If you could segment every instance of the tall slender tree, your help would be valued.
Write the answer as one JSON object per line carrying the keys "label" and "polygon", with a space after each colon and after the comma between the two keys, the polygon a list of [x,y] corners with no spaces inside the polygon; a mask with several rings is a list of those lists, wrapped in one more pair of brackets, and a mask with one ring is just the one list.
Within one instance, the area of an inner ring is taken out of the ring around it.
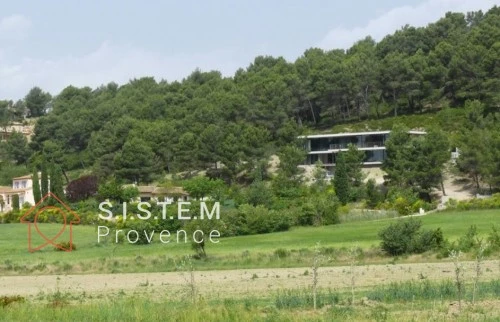
{"label": "tall slender tree", "polygon": [[47,165],[45,161],[43,161],[41,167],[41,192],[42,198],[46,196],[48,194],[49,190],[49,180],[48,176]]}
{"label": "tall slender tree", "polygon": [[38,173],[38,169],[35,167],[33,171],[32,180],[33,193],[35,204],[36,204],[41,200],[41,196],[40,183]]}
{"label": "tall slender tree", "polygon": [[14,194],[13,196],[12,194],[12,207],[14,211],[18,211],[20,208],[20,204],[19,206],[20,201],[19,196],[18,194]]}
{"label": "tall slender tree", "polygon": [[60,199],[64,199],[64,192],[63,187],[62,172],[61,168],[57,165],[51,165],[50,168],[49,174],[50,180],[50,184],[49,184],[51,192]]}
{"label": "tall slender tree", "polygon": [[350,185],[350,180],[348,175],[347,168],[345,160],[343,153],[339,153],[337,156],[334,177],[334,181],[333,183],[335,188],[335,192],[340,202],[344,205],[349,201]]}

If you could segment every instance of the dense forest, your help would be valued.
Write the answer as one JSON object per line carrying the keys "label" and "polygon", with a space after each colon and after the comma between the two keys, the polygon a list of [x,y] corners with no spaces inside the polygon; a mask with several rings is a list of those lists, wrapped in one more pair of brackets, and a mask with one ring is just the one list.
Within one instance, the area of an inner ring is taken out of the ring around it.
{"label": "dense forest", "polygon": [[[494,7],[487,12],[452,13],[425,27],[405,26],[377,43],[370,37],[360,40],[347,50],[310,48],[293,63],[279,57],[259,56],[245,69],[240,69],[231,77],[222,77],[219,71],[204,72],[197,70],[181,81],[160,81],[147,77],[133,80],[122,86],[112,83],[94,89],[69,86],[53,98],[38,87],[33,88],[22,101],[0,101],[0,126],[26,118],[37,118],[34,136],[29,145],[22,135],[13,135],[7,143],[3,143],[0,158],[22,164],[34,164],[39,157],[58,164],[65,172],[80,169],[90,169],[102,179],[113,175],[126,181],[150,182],[162,174],[207,169],[230,182],[246,169],[254,169],[272,154],[295,141],[297,135],[306,131],[329,130],[333,125],[361,120],[435,112],[446,109],[459,110],[471,109],[463,117],[464,122],[472,121],[462,134],[468,141],[481,140],[481,136],[469,136],[466,131],[487,135],[489,144],[498,144],[498,112],[500,108],[500,7]],[[465,157],[461,164],[464,170],[484,176],[484,170],[491,174],[495,169],[479,169],[484,156],[474,156],[475,151],[464,146]],[[487,162],[494,162],[498,156],[491,155]],[[482,142],[469,142],[470,147]]]}

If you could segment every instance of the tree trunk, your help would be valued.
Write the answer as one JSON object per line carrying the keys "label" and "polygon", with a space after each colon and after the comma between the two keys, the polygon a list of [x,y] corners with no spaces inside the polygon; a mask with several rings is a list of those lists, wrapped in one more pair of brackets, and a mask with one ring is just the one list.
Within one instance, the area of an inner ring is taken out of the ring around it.
{"label": "tree trunk", "polygon": [[67,184],[69,184],[69,179],[65,170],[63,169],[62,168],[63,177],[64,175]]}
{"label": "tree trunk", "polygon": [[366,110],[366,114],[369,118],[369,112],[370,114],[369,108],[370,108],[368,100],[368,92],[369,86],[367,85],[365,89],[364,100]]}
{"label": "tree trunk", "polygon": [[397,105],[396,96],[395,89],[393,89],[393,100],[395,105],[394,110],[394,116],[397,116]]}
{"label": "tree trunk", "polygon": [[311,103],[309,99],[308,100],[308,101],[310,108],[313,118],[314,124],[317,124],[314,111]]}

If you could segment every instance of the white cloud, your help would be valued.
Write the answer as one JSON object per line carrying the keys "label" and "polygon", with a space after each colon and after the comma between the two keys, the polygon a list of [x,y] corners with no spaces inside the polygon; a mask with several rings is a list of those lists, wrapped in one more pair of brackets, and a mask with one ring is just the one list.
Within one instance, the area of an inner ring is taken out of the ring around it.
{"label": "white cloud", "polygon": [[17,40],[25,36],[27,31],[31,28],[31,21],[27,17],[18,14],[14,14],[0,19],[0,40]]}
{"label": "white cloud", "polygon": [[[165,79],[169,81],[180,80],[185,77],[196,68],[206,71],[215,69],[221,71],[223,75],[231,75],[241,66],[243,57],[251,59],[253,53],[242,53],[232,48],[205,53],[189,54],[180,53],[175,55],[167,56],[154,52],[129,46],[120,46],[105,42],[95,50],[87,54],[79,56],[69,56],[55,60],[48,60],[33,58],[25,58],[16,63],[10,63],[0,55],[0,99],[17,99],[22,97],[34,86],[39,86],[55,95],[68,85],[96,87],[112,81],[123,84],[134,78],[153,76],[158,80]],[[243,59],[243,63],[249,62]]]}
{"label": "white cloud", "polygon": [[328,32],[318,45],[320,48],[329,49],[339,48],[346,49],[357,41],[362,39],[369,35],[377,41],[381,40],[385,36],[392,33],[407,24],[414,26],[424,26],[439,19],[447,12],[465,12],[481,10],[485,11],[496,5],[500,5],[500,0],[427,0],[415,6],[406,6],[398,7],[380,15],[376,18],[369,21],[366,25],[353,28],[338,27]]}

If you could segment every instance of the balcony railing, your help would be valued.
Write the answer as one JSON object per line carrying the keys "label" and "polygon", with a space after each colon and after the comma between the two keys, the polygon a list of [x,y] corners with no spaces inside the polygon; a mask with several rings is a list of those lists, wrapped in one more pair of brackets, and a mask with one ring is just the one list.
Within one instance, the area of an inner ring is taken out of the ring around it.
{"label": "balcony railing", "polygon": [[[367,142],[354,144],[356,147],[361,148],[383,147],[384,147],[384,142],[380,141],[378,142]],[[349,144],[330,144],[329,147],[330,150],[343,149],[347,149]]]}

